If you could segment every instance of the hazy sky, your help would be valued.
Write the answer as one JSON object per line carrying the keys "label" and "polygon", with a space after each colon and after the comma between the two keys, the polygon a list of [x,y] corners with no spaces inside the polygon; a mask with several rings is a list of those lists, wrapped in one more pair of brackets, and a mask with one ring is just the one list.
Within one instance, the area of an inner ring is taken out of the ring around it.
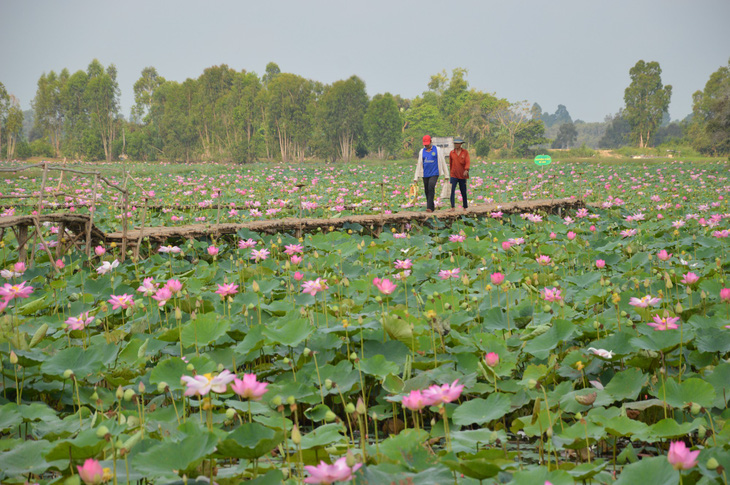
{"label": "hazy sky", "polygon": [[328,84],[355,74],[365,81],[369,96],[388,91],[411,99],[426,90],[431,74],[464,66],[470,87],[515,101],[539,102],[544,111],[553,112],[564,103],[575,120],[600,121],[623,106],[623,92],[630,82],[629,69],[639,60],[660,62],[663,82],[673,86],[670,118],[679,120],[691,112],[692,93],[703,88],[710,75],[730,59],[730,0],[529,0],[417,1],[285,0],[278,1],[180,0],[89,1],[73,0],[0,0],[0,80],[8,91],[19,98],[24,109],[29,108],[42,72],[85,69],[93,58],[117,65],[123,115],[128,117],[133,101],[133,85],[145,66],[154,66],[165,79],[179,81],[198,77],[206,67],[221,64],[262,74],[267,63],[274,60],[283,70]]}

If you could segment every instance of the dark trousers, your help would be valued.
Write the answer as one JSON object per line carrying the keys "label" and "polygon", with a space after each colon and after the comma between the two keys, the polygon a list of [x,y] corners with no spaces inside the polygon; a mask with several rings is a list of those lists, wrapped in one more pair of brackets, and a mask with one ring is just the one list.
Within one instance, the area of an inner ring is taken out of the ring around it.
{"label": "dark trousers", "polygon": [[439,176],[438,176],[424,177],[423,176],[424,188],[427,201],[427,210],[435,210],[435,205],[434,201],[435,195],[435,190]]}
{"label": "dark trousers", "polygon": [[455,207],[455,195],[456,187],[457,183],[458,183],[462,198],[463,208],[468,208],[467,198],[466,179],[460,179],[453,177],[450,178],[451,186],[451,193],[450,200],[452,209]]}

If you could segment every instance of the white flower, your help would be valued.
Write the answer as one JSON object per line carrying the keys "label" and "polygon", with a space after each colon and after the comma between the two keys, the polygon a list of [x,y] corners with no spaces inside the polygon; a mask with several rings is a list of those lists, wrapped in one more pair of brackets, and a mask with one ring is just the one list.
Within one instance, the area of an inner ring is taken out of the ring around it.
{"label": "white flower", "polygon": [[111,271],[119,265],[119,261],[115,259],[113,262],[104,261],[100,267],[96,268],[96,270],[99,275],[103,275]]}
{"label": "white flower", "polygon": [[590,348],[586,349],[590,351],[594,354],[606,359],[612,359],[614,355],[615,354],[611,351],[610,351],[603,349],[598,349],[591,347]]}

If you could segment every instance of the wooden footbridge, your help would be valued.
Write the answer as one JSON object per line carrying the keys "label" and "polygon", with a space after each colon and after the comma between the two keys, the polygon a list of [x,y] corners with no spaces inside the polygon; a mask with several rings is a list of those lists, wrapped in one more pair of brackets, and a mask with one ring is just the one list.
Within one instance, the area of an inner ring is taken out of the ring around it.
{"label": "wooden footbridge", "polygon": [[[0,239],[4,237],[6,229],[10,229],[18,240],[19,260],[26,261],[28,244],[33,237],[40,240],[40,247],[54,260],[50,249],[55,250],[56,258],[73,248],[90,253],[92,245],[116,243],[123,247],[122,258],[128,247],[133,247],[137,257],[141,242],[146,239],[157,244],[176,239],[193,239],[206,236],[215,237],[237,233],[241,229],[267,234],[290,232],[299,237],[304,233],[335,229],[357,224],[377,237],[386,225],[396,227],[403,231],[406,225],[413,222],[422,224],[434,219],[448,223],[464,218],[487,217],[497,211],[507,214],[530,212],[561,213],[566,209],[575,210],[586,206],[582,200],[573,198],[519,201],[501,204],[481,204],[470,207],[467,211],[443,209],[430,213],[423,211],[404,211],[387,214],[356,215],[334,218],[287,218],[236,223],[200,224],[173,226],[144,227],[144,217],[141,227],[133,227],[121,232],[106,233],[96,227],[90,215],[69,213],[53,213],[42,215],[31,215],[0,217]],[[43,238],[41,228],[44,223],[50,223],[58,227],[57,245],[51,249]],[[33,255],[38,247],[32,246]]]}

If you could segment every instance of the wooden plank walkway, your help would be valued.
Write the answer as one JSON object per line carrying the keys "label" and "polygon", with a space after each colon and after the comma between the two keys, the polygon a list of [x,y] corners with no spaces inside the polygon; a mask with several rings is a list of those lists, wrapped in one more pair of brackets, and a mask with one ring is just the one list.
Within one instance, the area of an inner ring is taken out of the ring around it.
{"label": "wooden plank walkway", "polygon": [[[148,238],[153,241],[162,242],[172,238],[195,238],[205,236],[218,236],[235,233],[242,229],[268,234],[274,234],[282,232],[293,232],[299,235],[319,229],[327,230],[331,227],[337,229],[347,224],[358,224],[369,229],[378,235],[384,225],[404,225],[411,222],[423,223],[434,218],[447,222],[467,217],[489,216],[492,212],[501,211],[505,214],[540,211],[552,213],[567,209],[578,209],[586,206],[582,200],[573,198],[521,201],[499,204],[481,204],[470,207],[467,211],[442,209],[431,213],[423,211],[402,211],[389,214],[375,215],[355,215],[337,218],[289,218],[255,221],[243,223],[200,224],[178,226],[164,226],[144,228],[140,239]],[[129,229],[127,233],[128,243],[135,244],[140,238],[140,229]],[[120,243],[123,238],[122,232],[106,233],[106,242]]]}

